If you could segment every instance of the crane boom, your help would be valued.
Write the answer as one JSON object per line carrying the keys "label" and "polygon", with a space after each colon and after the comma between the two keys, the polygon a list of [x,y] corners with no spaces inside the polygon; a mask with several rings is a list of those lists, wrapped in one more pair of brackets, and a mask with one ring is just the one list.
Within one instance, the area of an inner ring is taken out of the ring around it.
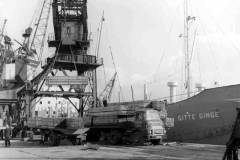
{"label": "crane boom", "polygon": [[[113,55],[112,51],[111,46],[109,47],[112,60],[115,71],[117,74],[117,70],[116,66]],[[117,77],[118,79],[119,85],[120,93],[122,97],[123,100],[124,98],[122,92],[122,88],[120,83],[119,76]]]}
{"label": "crane boom", "polygon": [[4,19],[3,25],[1,29],[0,40],[0,45],[2,41],[4,36],[4,34],[3,36],[5,28],[7,20],[8,19]]}
{"label": "crane boom", "polygon": [[115,82],[117,74],[117,72],[115,72],[114,76],[113,76],[106,86],[105,88],[101,93],[99,97],[101,101],[102,100],[103,102],[103,100],[107,100],[110,101],[112,93],[112,92]]}
{"label": "crane boom", "polygon": [[35,25],[35,28],[34,33],[32,37],[32,40],[30,45],[30,49],[34,49],[37,50],[38,56],[38,60],[41,61],[42,55],[43,53],[46,36],[50,14],[52,0],[44,0],[40,12],[39,16]]}

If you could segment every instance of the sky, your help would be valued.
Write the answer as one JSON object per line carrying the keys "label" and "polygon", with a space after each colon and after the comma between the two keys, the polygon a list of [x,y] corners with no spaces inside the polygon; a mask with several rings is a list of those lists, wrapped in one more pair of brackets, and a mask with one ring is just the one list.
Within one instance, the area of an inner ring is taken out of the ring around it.
{"label": "sky", "polygon": [[[178,83],[177,94],[184,94],[184,62],[183,39],[178,36],[183,33],[183,8],[184,0],[88,0],[88,18],[89,30],[92,34],[92,44],[89,50],[89,54],[95,54],[98,31],[99,25],[103,11],[105,20],[103,25],[100,49],[99,54],[104,60],[104,66],[107,77],[104,77],[103,67],[98,68],[98,80],[99,92],[102,91],[105,85],[105,78],[108,83],[114,73],[114,68],[110,53],[109,47],[111,46],[119,78],[114,87],[112,100],[117,102],[120,85],[122,89],[122,95],[121,100],[126,101],[131,100],[131,93],[130,86],[133,86],[135,100],[143,99],[143,85],[147,84],[148,94],[149,98],[154,99],[168,97],[169,93],[167,82],[174,81]],[[189,42],[192,46],[194,40],[194,46],[192,50],[191,67],[192,92],[196,92],[195,83],[203,83],[206,88],[238,84],[240,81],[240,62],[240,2],[236,0],[189,0],[189,15],[196,17],[196,20],[191,22],[189,32]],[[21,35],[30,24],[33,19],[36,19],[35,12],[38,10],[42,0],[0,0],[0,24],[5,17],[8,20],[6,28],[6,33],[14,39],[22,40]],[[177,101],[185,97],[183,96],[178,96]],[[49,54],[49,50],[45,50],[45,55]],[[49,23],[49,31],[51,31],[51,24]]]}

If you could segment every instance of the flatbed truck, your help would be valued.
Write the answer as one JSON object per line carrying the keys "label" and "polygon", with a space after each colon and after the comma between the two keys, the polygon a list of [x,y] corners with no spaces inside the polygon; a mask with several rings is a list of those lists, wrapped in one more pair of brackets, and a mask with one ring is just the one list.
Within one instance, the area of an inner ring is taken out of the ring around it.
{"label": "flatbed truck", "polygon": [[161,143],[164,138],[166,137],[166,133],[165,124],[167,116],[167,112],[159,112],[157,109],[141,107],[136,105],[113,105],[111,106],[95,108],[90,109],[84,121],[85,123],[85,127],[89,128],[87,135],[87,141],[91,141],[107,143],[114,144],[112,145],[119,144],[142,144],[146,142],[150,142],[153,144],[157,144]]}
{"label": "flatbed truck", "polygon": [[83,128],[83,125],[82,118],[50,118],[34,117],[28,119],[25,127],[33,133],[34,134],[29,137],[32,137],[32,140],[36,140],[40,141],[42,143],[47,142],[51,145],[54,146],[58,146],[63,139],[67,139],[71,141],[73,145],[77,144],[81,144],[84,134],[84,133],[88,130]]}

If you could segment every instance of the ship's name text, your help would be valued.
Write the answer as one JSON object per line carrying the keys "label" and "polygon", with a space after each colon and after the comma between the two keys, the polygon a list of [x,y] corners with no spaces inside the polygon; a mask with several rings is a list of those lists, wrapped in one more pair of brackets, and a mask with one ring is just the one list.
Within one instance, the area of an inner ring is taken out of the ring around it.
{"label": "ship's name text", "polygon": [[205,113],[200,113],[196,114],[188,113],[180,115],[177,116],[177,120],[180,121],[192,120],[201,119],[199,120],[206,119],[211,119],[220,118],[220,113],[218,112],[209,112]]}

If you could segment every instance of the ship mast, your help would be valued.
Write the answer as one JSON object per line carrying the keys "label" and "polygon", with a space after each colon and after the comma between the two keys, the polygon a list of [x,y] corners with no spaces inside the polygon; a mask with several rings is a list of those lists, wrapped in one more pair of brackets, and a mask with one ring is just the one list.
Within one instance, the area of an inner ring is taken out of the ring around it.
{"label": "ship mast", "polygon": [[187,90],[187,98],[189,98],[191,93],[191,83],[190,66],[190,61],[189,44],[189,25],[190,21],[195,20],[195,17],[192,17],[188,15],[188,0],[184,0],[184,37],[183,35],[184,39],[184,46],[185,62],[185,86]]}

